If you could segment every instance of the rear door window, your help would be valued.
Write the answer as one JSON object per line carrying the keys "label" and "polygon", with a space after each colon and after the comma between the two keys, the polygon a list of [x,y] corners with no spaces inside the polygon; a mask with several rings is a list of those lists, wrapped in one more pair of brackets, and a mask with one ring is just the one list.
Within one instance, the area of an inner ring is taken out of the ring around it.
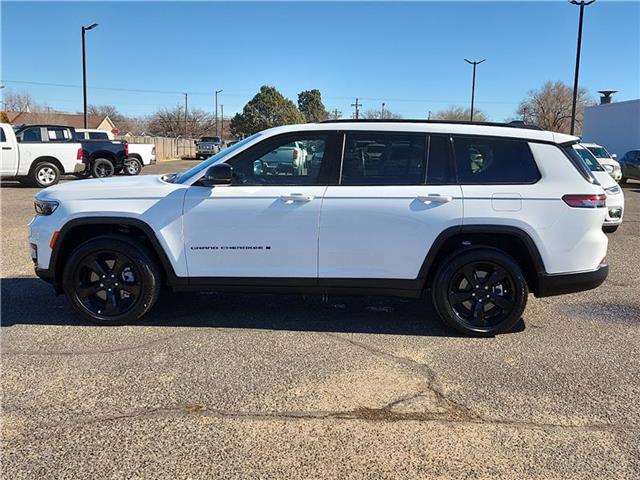
{"label": "rear door window", "polygon": [[424,184],[426,167],[427,137],[421,134],[385,133],[363,133],[346,134],[342,168],[341,185],[417,185]]}
{"label": "rear door window", "polygon": [[454,136],[454,148],[457,168],[458,180],[460,184],[529,184],[534,183],[540,179],[540,175],[527,142],[520,140],[503,139],[488,137],[476,137]]}
{"label": "rear door window", "polygon": [[48,140],[52,142],[62,142],[66,141],[70,139],[70,133],[68,129],[59,127],[47,127]]}
{"label": "rear door window", "polygon": [[108,140],[108,134],[105,132],[89,132],[89,139],[94,140]]}

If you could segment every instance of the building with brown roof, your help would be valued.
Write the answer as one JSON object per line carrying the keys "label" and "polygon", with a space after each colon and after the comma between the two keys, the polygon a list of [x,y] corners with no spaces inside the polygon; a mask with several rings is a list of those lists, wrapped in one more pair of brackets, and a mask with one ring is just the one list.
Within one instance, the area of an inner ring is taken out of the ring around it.
{"label": "building with brown roof", "polygon": [[[48,112],[6,112],[9,122],[14,125],[31,124],[48,124],[63,125],[78,128],[84,128],[84,121],[83,114],[73,114],[53,112]],[[98,129],[106,131],[112,131],[117,129],[115,125],[107,115],[87,115],[87,128],[92,129]]]}

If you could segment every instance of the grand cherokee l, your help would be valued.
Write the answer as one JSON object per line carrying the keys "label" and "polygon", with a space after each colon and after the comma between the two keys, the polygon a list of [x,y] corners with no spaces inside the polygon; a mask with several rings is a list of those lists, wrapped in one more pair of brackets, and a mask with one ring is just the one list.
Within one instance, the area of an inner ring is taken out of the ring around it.
{"label": "grand cherokee l", "polygon": [[[606,261],[607,239],[601,228],[607,212],[604,192],[573,147],[577,137],[506,125],[405,121],[397,122],[337,121],[325,123],[283,126],[257,133],[184,172],[172,175],[101,179],[69,183],[42,190],[35,199],[36,216],[30,225],[30,243],[37,274],[54,285],[80,314],[94,322],[114,325],[139,319],[153,307],[163,284],[175,290],[224,290],[375,294],[418,298],[429,294],[441,319],[466,334],[487,335],[507,331],[521,318],[530,292],[540,297],[594,288],[603,282],[609,269]],[[265,168],[274,154],[298,152],[298,168]]]}

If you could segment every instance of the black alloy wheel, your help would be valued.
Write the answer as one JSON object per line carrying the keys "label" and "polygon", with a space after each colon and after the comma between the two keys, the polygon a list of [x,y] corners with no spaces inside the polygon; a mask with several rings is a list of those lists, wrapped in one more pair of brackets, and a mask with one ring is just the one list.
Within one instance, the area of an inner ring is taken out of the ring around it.
{"label": "black alloy wheel", "polygon": [[513,278],[504,268],[494,262],[482,261],[466,264],[455,273],[450,282],[448,290],[448,299],[452,309],[463,322],[477,328],[491,327],[501,323],[516,308],[516,303]]}
{"label": "black alloy wheel", "polygon": [[475,247],[455,252],[441,262],[432,282],[432,296],[435,307],[441,319],[454,328],[468,335],[489,336],[508,331],[519,321],[526,306],[528,291],[528,286],[521,267],[514,259],[502,251],[489,247]]}
{"label": "black alloy wheel", "polygon": [[119,325],[135,321],[149,311],[158,297],[161,284],[161,273],[154,258],[144,245],[133,239],[120,235],[106,235],[89,240],[75,249],[66,262],[62,282],[63,289],[68,300],[77,312],[90,321],[106,325]]}
{"label": "black alloy wheel", "polygon": [[141,275],[139,269],[133,261],[122,253],[111,251],[99,251],[84,257],[76,269],[74,279],[76,297],[79,303],[92,314],[109,317],[120,316],[130,311],[141,298]]}

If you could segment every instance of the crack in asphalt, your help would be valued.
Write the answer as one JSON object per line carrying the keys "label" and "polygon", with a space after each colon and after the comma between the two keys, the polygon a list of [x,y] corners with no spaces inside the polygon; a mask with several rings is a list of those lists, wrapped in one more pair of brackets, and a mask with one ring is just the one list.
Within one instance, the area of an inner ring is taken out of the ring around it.
{"label": "crack in asphalt", "polygon": [[81,356],[105,354],[118,353],[140,349],[141,349],[160,344],[172,339],[190,334],[192,332],[180,332],[168,336],[147,341],[137,345],[101,350],[71,351],[60,351],[56,352],[52,351],[32,351],[6,350],[2,352],[2,356],[15,356],[19,355],[38,356]]}
{"label": "crack in asphalt", "polygon": [[[448,409],[450,415],[470,420],[482,420],[481,416],[462,403],[453,400],[447,397],[442,390],[442,388],[437,382],[437,378],[435,372],[427,365],[406,357],[399,356],[379,349],[339,334],[325,333],[324,335],[332,337],[340,340],[362,349],[376,356],[382,357],[392,362],[400,365],[412,371],[419,373],[427,379],[427,389],[435,395],[438,404]],[[396,404],[392,403],[381,408],[389,410]],[[398,415],[398,412],[389,412]],[[406,400],[400,399],[399,403]]]}
{"label": "crack in asphalt", "polygon": [[458,417],[449,413],[421,412],[392,412],[389,407],[422,395],[417,393],[404,400],[396,400],[380,408],[359,408],[343,411],[273,411],[259,412],[210,409],[203,404],[190,404],[178,406],[140,409],[127,413],[87,419],[76,418],[71,421],[64,421],[54,425],[47,426],[45,430],[26,433],[11,439],[3,438],[4,448],[46,440],[56,436],[55,429],[68,424],[73,428],[134,419],[144,419],[186,416],[210,417],[223,420],[228,419],[263,421],[286,421],[333,420],[379,422],[425,422],[443,424],[484,425],[546,430],[551,429],[590,432],[621,432],[640,431],[640,426],[623,424],[594,424],[580,425],[512,420],[490,420],[479,418]]}

